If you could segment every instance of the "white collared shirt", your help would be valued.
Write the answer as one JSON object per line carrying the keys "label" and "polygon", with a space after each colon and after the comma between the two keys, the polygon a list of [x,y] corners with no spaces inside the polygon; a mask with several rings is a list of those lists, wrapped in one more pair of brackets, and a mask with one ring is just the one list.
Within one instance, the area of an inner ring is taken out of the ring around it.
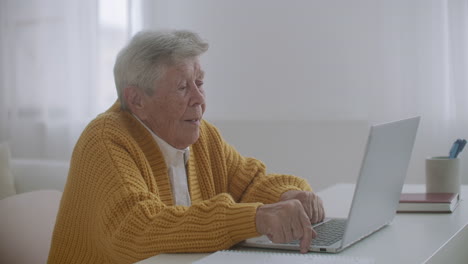
{"label": "white collared shirt", "polygon": [[172,192],[175,205],[190,206],[191,202],[188,186],[186,168],[185,166],[188,161],[190,155],[190,151],[189,147],[183,150],[177,149],[173,147],[169,144],[159,137],[140,120],[137,116],[133,115],[151,134],[155,140],[159,147],[162,153],[168,169],[168,174],[170,179]]}

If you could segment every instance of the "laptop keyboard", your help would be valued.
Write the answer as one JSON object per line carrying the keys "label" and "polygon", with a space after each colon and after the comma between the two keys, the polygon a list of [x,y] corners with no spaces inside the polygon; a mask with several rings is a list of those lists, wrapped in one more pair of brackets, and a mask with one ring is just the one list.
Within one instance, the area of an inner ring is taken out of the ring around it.
{"label": "laptop keyboard", "polygon": [[[324,223],[314,227],[314,229],[317,233],[317,237],[312,240],[311,244],[315,246],[329,246],[337,242],[342,239],[344,232],[346,221],[346,219],[332,219]],[[296,240],[289,243],[290,244],[297,244],[301,241]]]}
{"label": "laptop keyboard", "polygon": [[333,219],[317,226],[313,228],[317,233],[317,237],[312,241],[312,245],[321,246],[328,246],[333,244],[337,242],[342,239],[344,232],[346,221],[346,219]]}

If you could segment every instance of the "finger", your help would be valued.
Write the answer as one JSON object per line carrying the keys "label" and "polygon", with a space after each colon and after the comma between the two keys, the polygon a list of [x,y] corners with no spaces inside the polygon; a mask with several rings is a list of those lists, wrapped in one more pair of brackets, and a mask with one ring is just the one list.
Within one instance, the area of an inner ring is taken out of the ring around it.
{"label": "finger", "polygon": [[316,196],[315,204],[316,216],[315,220],[317,220],[313,223],[317,223],[323,221],[324,216],[324,212],[322,200],[321,201],[320,197]]}
{"label": "finger", "polygon": [[303,235],[303,225],[302,225],[300,217],[296,218],[295,217],[292,223],[292,225],[293,239],[290,241],[300,239]]}
{"label": "finger", "polygon": [[307,201],[308,205],[308,215],[310,220],[312,220],[313,216],[313,196],[314,195],[310,194],[309,193]]}
{"label": "finger", "polygon": [[283,239],[285,239],[279,243],[285,243],[293,241],[294,240],[293,236],[294,238],[293,232],[294,234],[294,227],[290,224],[292,223],[284,223],[282,226]]}
{"label": "finger", "polygon": [[275,243],[285,243],[284,232],[279,230],[277,231],[279,232],[276,232],[268,236],[271,241]]}
{"label": "finger", "polygon": [[307,253],[309,249],[312,240],[316,235],[315,231],[312,228],[311,223],[310,225],[310,220],[307,216],[307,215],[303,210],[301,213],[301,220],[303,233],[302,236],[300,243],[300,252],[303,253]]}
{"label": "finger", "polygon": [[281,227],[276,228],[273,231],[273,236],[274,240],[272,240],[273,242],[278,243],[284,243],[285,241],[285,230],[283,229],[283,225],[279,226]]}
{"label": "finger", "polygon": [[294,208],[292,209],[295,210],[290,212],[293,214],[290,214],[291,217],[289,222],[292,238],[290,241],[294,240],[299,239],[303,236],[303,226],[302,222],[304,217],[308,219],[307,214],[306,214],[302,204],[299,200],[295,200],[293,204],[294,204]]}
{"label": "finger", "polygon": [[318,214],[319,214],[318,210],[317,199],[313,199],[312,202],[312,216],[310,220],[312,224],[316,223],[318,220]]}
{"label": "finger", "polygon": [[319,197],[318,196],[319,201],[320,215],[320,222],[322,222],[324,220],[325,216],[325,212],[322,199]]}
{"label": "finger", "polygon": [[290,213],[285,216],[287,216],[282,223],[285,241],[283,242],[290,242],[297,239],[301,238],[303,233],[302,229],[302,225],[300,217],[300,213],[304,211],[302,205],[299,200],[295,200],[290,203],[291,205],[290,209],[291,209]]}
{"label": "finger", "polygon": [[319,214],[317,206],[317,196],[313,193],[309,193],[310,200],[309,204],[310,210],[310,221],[311,223],[315,223],[317,222],[319,218]]}

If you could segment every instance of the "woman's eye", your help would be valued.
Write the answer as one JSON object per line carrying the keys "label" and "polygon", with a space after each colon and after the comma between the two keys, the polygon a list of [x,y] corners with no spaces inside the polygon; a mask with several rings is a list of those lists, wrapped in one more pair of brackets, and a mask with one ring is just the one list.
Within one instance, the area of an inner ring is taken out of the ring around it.
{"label": "woman's eye", "polygon": [[205,83],[202,81],[197,81],[196,84],[199,88],[201,86]]}

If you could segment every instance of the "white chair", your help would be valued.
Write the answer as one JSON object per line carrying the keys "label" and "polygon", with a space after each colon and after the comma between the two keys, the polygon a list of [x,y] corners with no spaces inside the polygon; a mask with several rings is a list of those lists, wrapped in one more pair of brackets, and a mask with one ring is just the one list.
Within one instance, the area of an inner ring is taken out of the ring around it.
{"label": "white chair", "polygon": [[52,234],[62,194],[62,192],[55,190],[40,190],[14,195],[0,200],[0,263],[19,264],[46,264],[50,246]]}

